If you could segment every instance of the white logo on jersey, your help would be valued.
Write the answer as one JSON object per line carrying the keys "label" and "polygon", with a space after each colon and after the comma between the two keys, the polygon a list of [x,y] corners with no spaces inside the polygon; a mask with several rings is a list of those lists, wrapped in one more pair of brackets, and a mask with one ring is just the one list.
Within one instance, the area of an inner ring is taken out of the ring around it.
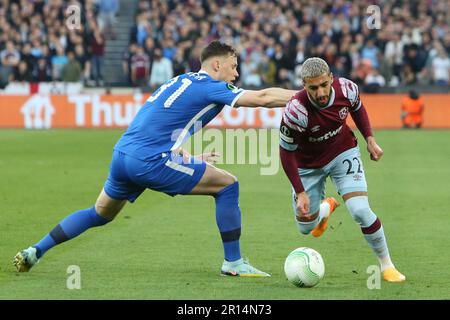
{"label": "white logo on jersey", "polygon": [[324,140],[326,140],[338,134],[339,134],[342,129],[343,126],[341,125],[340,127],[333,131],[331,131],[322,136],[317,138],[309,137],[309,142],[320,142]]}
{"label": "white logo on jersey", "polygon": [[311,127],[311,132],[316,132],[320,130],[320,126],[318,125],[314,126],[312,129]]}
{"label": "white logo on jersey", "polygon": [[339,115],[341,119],[345,119],[347,117],[348,113],[348,109],[349,108],[345,107],[343,108],[339,111]]}
{"label": "white logo on jersey", "polygon": [[24,115],[24,124],[25,128],[30,129],[46,129],[51,128],[52,124],[52,115],[56,112],[50,100],[49,96],[34,95],[27,101],[21,109],[21,111]]}

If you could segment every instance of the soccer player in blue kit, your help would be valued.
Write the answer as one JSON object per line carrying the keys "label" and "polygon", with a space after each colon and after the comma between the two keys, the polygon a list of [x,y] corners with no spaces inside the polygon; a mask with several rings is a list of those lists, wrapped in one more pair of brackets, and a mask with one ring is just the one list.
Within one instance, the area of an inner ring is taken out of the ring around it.
{"label": "soccer player in blue kit", "polygon": [[209,195],[215,197],[216,211],[216,220],[222,239],[225,259],[221,268],[221,274],[232,276],[265,277],[271,275],[257,269],[242,259],[240,251],[241,213],[238,202],[239,192],[239,183],[233,175],[206,162],[215,154],[206,154],[196,157],[191,156],[180,147],[193,134],[212,120],[227,105],[234,107],[283,107],[296,92],[279,88],[271,88],[254,91],[240,89],[231,84],[237,77],[237,54],[234,48],[218,41],[213,41],[203,49],[201,57],[201,70],[196,73],[192,72],[175,77],[156,90],[145,103],[114,147],[109,176],[94,206],[71,214],[64,219],[39,242],[16,254],[13,263],[19,272],[27,272],[50,249],[56,245],[74,238],[90,228],[104,225],[112,221],[121,210],[127,201],[134,202],[145,189],[160,191],[172,196],[179,195]]}

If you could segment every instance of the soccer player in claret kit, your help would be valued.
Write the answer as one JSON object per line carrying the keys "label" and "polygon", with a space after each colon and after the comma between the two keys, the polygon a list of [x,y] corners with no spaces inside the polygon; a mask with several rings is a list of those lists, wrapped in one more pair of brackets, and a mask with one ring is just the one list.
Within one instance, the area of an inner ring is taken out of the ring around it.
{"label": "soccer player in claret kit", "polygon": [[310,233],[315,237],[321,236],[326,229],[330,216],[339,204],[334,198],[325,198],[325,178],[330,177],[352,217],[361,227],[362,233],[379,260],[384,280],[392,282],[403,282],[407,278],[397,270],[391,260],[381,221],[371,209],[369,205],[366,180],[356,137],[346,123],[346,118],[350,114],[367,143],[367,149],[372,160],[379,161],[384,152],[377,144],[373,135],[366,110],[360,99],[358,86],[348,79],[342,78],[333,78],[328,65],[323,59],[315,57],[306,60],[302,66],[301,73],[304,89],[296,93],[286,105],[280,127],[280,155],[283,168],[293,187],[293,204],[299,231],[306,235]]}
{"label": "soccer player in claret kit", "polygon": [[221,269],[221,274],[231,276],[266,277],[271,275],[254,267],[242,259],[240,251],[241,213],[239,206],[239,183],[233,175],[208,163],[215,155],[209,154],[193,157],[180,147],[193,134],[208,123],[221,112],[225,105],[251,107],[284,107],[295,91],[278,88],[271,88],[255,91],[240,89],[231,84],[237,77],[237,53],[233,47],[218,41],[212,41],[201,53],[201,70],[177,76],[166,83],[153,93],[140,110],[126,131],[115,145],[111,163],[109,176],[94,206],[75,212],[64,219],[39,242],[16,254],[13,262],[19,272],[29,271],[44,254],[54,246],[78,236],[89,228],[101,226],[113,220],[127,202],[134,202],[144,190],[149,189],[172,195],[207,195],[215,197],[216,211],[216,221],[221,235],[225,257]]}

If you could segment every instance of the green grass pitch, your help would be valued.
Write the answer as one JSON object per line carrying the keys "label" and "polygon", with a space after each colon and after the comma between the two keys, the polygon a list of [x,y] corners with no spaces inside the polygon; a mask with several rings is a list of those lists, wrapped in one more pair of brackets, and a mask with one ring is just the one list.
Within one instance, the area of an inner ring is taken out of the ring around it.
{"label": "green grass pitch", "polygon": [[[214,199],[206,196],[178,196],[174,198],[148,190],[133,204],[128,204],[114,222],[104,227],[89,230],[82,236],[54,248],[29,273],[17,274],[12,265],[12,259],[16,252],[38,241],[69,213],[93,205],[107,175],[112,147],[123,130],[56,130],[44,131],[0,130],[0,299],[289,299],[450,299],[449,237],[450,179],[450,131],[441,130],[403,131],[376,131],[377,141],[386,153],[379,164],[369,160],[363,141],[361,146],[372,208],[383,222],[393,262],[408,278],[404,284],[381,283],[381,289],[368,290],[366,269],[377,262],[356,224],[352,221],[344,206],[339,207],[330,221],[331,226],[320,239],[301,235],[296,228],[291,207],[290,186],[281,168],[274,176],[261,176],[258,165],[219,165],[239,177],[241,190],[240,204],[243,215],[241,251],[257,267],[272,274],[271,278],[258,279],[221,277],[219,271],[223,257],[220,238],[215,222]],[[325,276],[318,286],[310,289],[296,288],[285,280],[283,268],[284,259],[291,250],[301,246],[311,247],[322,253],[326,266]],[[78,265],[81,271],[81,290],[68,290],[66,284],[69,265]],[[337,196],[332,184],[327,184],[327,195]]]}

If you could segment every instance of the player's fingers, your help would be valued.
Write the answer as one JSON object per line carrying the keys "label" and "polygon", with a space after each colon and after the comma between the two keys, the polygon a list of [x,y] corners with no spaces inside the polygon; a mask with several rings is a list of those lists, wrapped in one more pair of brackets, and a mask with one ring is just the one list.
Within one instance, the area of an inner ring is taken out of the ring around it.
{"label": "player's fingers", "polygon": [[378,161],[379,157],[378,156],[377,150],[371,149],[369,150],[370,158],[370,159],[374,161]]}
{"label": "player's fingers", "polygon": [[208,155],[207,153],[207,158],[211,160],[212,161],[217,161],[219,157],[219,155],[218,154],[210,153]]}
{"label": "player's fingers", "polygon": [[304,204],[304,209],[306,214],[307,213],[308,214],[310,210],[309,202],[307,202]]}
{"label": "player's fingers", "polygon": [[301,214],[301,216],[307,216],[309,212],[309,205],[306,203],[301,203],[298,207],[297,205],[297,209]]}
{"label": "player's fingers", "polygon": [[212,157],[208,158],[206,162],[210,163],[211,164],[215,164],[216,163],[218,159],[214,158],[210,158]]}
{"label": "player's fingers", "polygon": [[300,207],[297,207],[297,212],[298,216],[303,217],[307,216],[308,214],[308,210],[307,212],[303,206]]}
{"label": "player's fingers", "polygon": [[222,154],[213,151],[213,152],[204,153],[203,156],[210,157],[220,157],[221,155]]}

